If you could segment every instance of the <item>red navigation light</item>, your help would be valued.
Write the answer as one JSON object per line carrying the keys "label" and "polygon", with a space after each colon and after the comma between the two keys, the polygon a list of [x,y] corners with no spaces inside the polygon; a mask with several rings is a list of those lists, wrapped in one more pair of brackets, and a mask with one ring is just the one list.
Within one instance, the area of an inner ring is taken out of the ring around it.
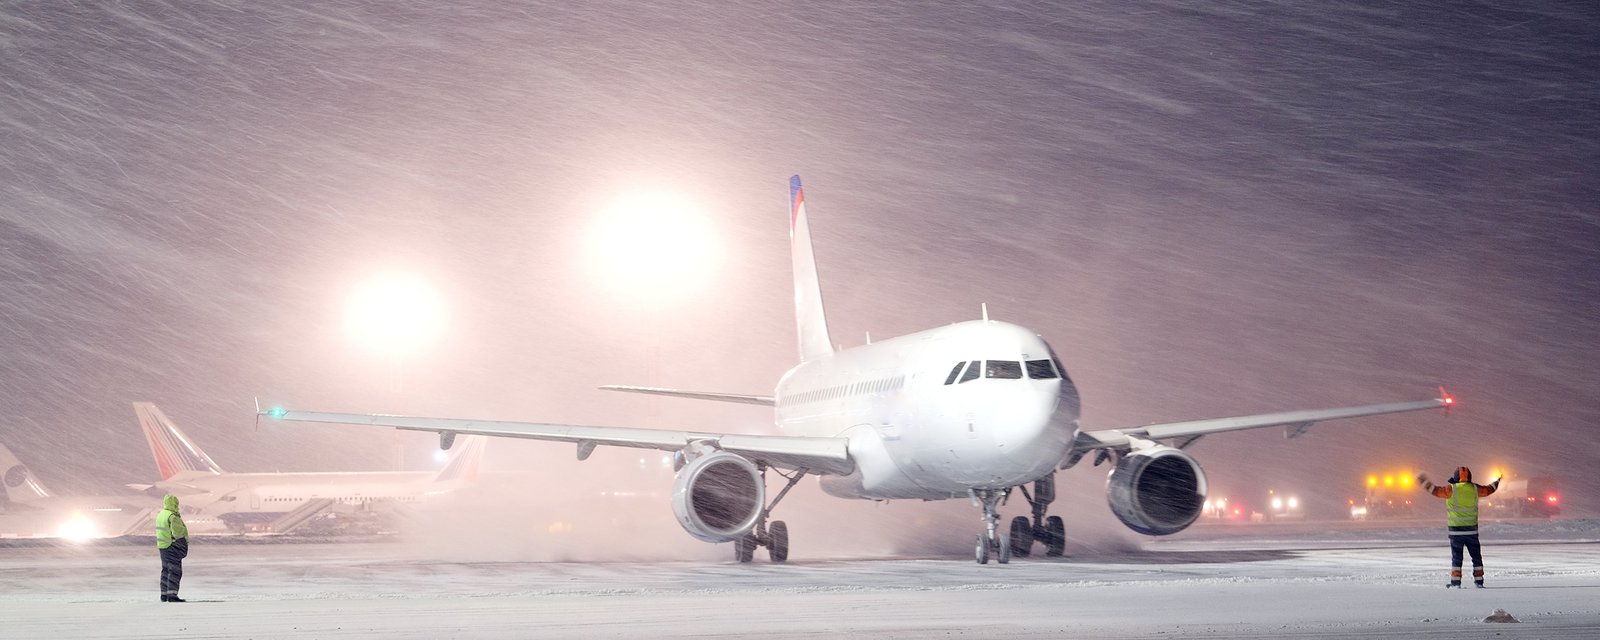
{"label": "red navigation light", "polygon": [[1555,495],[1549,495],[1547,498],[1547,502],[1551,504],[1556,504],[1558,501],[1558,497]]}
{"label": "red navigation light", "polygon": [[1447,408],[1455,403],[1455,398],[1444,389],[1441,385],[1439,388],[1440,398],[1443,405]]}

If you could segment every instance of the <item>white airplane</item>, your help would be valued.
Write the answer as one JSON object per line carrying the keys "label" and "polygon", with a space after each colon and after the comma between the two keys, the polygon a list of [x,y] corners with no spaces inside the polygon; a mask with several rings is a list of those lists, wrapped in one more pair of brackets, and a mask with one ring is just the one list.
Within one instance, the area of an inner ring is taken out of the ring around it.
{"label": "white airplane", "polygon": [[219,531],[285,533],[329,512],[350,513],[421,501],[432,496],[465,487],[476,480],[486,438],[467,438],[439,472],[322,472],[300,473],[226,473],[152,403],[137,402],[132,403],[157,465],[162,480],[151,485],[127,485],[154,494],[171,493],[180,497],[189,527],[202,533]]}
{"label": "white airplane", "polygon": [[[749,562],[757,545],[767,547],[774,562],[784,562],[789,552],[789,531],[782,521],[767,522],[774,507],[803,476],[816,474],[825,493],[842,498],[875,500],[971,498],[982,510],[986,529],[975,539],[976,562],[1028,555],[1034,542],[1042,542],[1049,555],[1061,555],[1066,537],[1061,517],[1045,515],[1055,496],[1055,473],[1091,455],[1094,463],[1115,462],[1107,483],[1110,509],[1127,527],[1147,535],[1170,535],[1192,524],[1202,511],[1208,484],[1199,464],[1182,450],[1206,434],[1283,425],[1291,438],[1320,421],[1449,407],[1454,399],[1447,394],[1426,400],[1093,430],[1079,429],[1080,395],[1053,350],[1038,334],[1023,327],[984,318],[836,351],[828,332],[799,176],[791,178],[790,228],[800,363],[781,377],[771,395],[700,392],[658,388],[607,386],[611,390],[773,406],[779,435],[659,430],[640,428],[296,411],[273,408],[258,415],[293,421],[375,425],[439,433],[442,447],[448,448],[458,433],[575,443],[580,461],[601,445],[672,451],[678,468],[670,503],[687,533],[707,542],[736,541],[736,559]],[[997,505],[1015,488],[1021,488],[1034,516],[1014,518],[1008,536],[1001,533]],[[765,479],[770,468],[788,481],[768,504]]]}
{"label": "white airplane", "polygon": [[0,478],[5,486],[0,493],[0,540],[23,539],[51,539],[81,542],[98,538],[112,538],[137,533],[143,533],[159,503],[141,495],[98,495],[60,496],[49,491],[33,472],[26,466],[4,445],[0,445]]}

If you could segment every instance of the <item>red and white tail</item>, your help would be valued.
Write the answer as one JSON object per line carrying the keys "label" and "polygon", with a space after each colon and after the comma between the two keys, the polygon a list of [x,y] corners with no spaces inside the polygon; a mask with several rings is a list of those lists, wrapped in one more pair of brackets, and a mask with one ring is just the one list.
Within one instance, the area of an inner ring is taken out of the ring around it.
{"label": "red and white tail", "polygon": [[43,498],[51,497],[51,493],[47,490],[30,469],[23,465],[7,447],[0,445],[0,480],[4,485],[4,493],[0,494],[1,502],[22,503]]}
{"label": "red and white tail", "polygon": [[473,483],[477,481],[482,457],[486,447],[487,437],[479,435],[468,435],[459,437],[446,464],[434,479],[434,483]]}
{"label": "red and white tail", "polygon": [[800,177],[796,175],[790,178],[791,246],[795,293],[795,308],[799,342],[800,361],[807,361],[833,353],[833,348],[827,326],[817,270],[813,252]]}
{"label": "red and white tail", "polygon": [[181,473],[188,472],[211,475],[219,475],[224,471],[214,462],[153,404],[146,402],[137,402],[132,404],[150,447],[162,479],[168,480]]}

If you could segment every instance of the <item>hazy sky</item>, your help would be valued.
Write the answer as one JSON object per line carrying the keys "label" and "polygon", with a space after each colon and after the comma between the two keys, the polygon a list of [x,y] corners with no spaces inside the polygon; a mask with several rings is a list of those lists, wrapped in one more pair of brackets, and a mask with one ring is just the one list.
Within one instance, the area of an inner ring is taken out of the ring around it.
{"label": "hazy sky", "polygon": [[[252,424],[251,397],[302,408],[748,431],[770,428],[770,414],[757,408],[620,397],[593,389],[611,382],[765,394],[795,359],[785,202],[789,174],[803,175],[834,339],[849,344],[977,317],[979,307],[1045,335],[1081,386],[1089,427],[1429,397],[1442,382],[1462,399],[1452,416],[1410,415],[1323,425],[1294,443],[1275,431],[1209,437],[1192,449],[1219,487],[1293,486],[1324,494],[1355,490],[1368,472],[1415,467],[1443,475],[1457,463],[1563,476],[1572,507],[1598,507],[1600,348],[1600,20],[1589,1],[1416,6],[1406,3],[981,3],[697,4],[462,2],[331,2],[10,3],[0,15],[0,438],[63,492],[150,480],[155,473],[129,403],[154,400],[229,470],[387,468],[395,441],[423,457],[428,437],[339,427]],[[714,270],[660,299],[643,299],[599,275],[589,259],[596,216],[617,197],[667,193],[699,211],[717,241]],[[439,289],[449,320],[438,343],[401,359],[371,355],[343,331],[344,304],[361,281],[384,272],[414,273]],[[490,446],[500,464],[562,470],[576,464],[568,447]],[[1099,493],[1104,469],[1066,474],[1064,491]]]}

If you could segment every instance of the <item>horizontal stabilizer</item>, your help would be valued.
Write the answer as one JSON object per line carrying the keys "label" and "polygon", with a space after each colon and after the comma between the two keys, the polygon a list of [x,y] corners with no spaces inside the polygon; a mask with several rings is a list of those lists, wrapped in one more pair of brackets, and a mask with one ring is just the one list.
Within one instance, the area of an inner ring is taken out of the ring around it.
{"label": "horizontal stabilizer", "polygon": [[599,389],[625,392],[703,400],[770,406],[775,405],[775,399],[771,396],[767,396],[710,392],[700,392],[661,388],[619,385],[602,385]]}

